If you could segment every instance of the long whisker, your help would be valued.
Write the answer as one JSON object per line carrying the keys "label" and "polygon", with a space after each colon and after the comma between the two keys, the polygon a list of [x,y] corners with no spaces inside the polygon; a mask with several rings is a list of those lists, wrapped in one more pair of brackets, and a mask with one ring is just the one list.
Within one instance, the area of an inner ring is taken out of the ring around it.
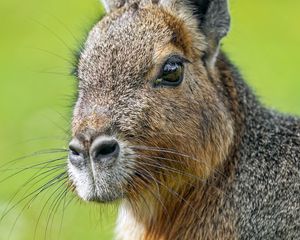
{"label": "long whisker", "polygon": [[[157,163],[152,164],[148,162],[143,162],[142,165],[146,165],[154,168],[153,171],[155,171],[159,174],[166,175],[166,174],[170,177],[174,178],[175,177],[173,173],[180,175],[189,179],[192,179],[196,181],[200,181],[201,183],[209,186],[216,189],[226,196],[226,193],[218,187],[208,182],[207,179],[201,178],[192,174],[185,172],[182,171],[178,169],[168,166],[160,165]],[[157,169],[163,170],[163,172],[154,170]],[[146,159],[151,161],[153,159],[149,158],[146,158]],[[188,182],[189,185],[192,185],[190,184],[192,183]]]}
{"label": "long whisker", "polygon": [[[210,167],[207,162],[197,159],[184,153],[181,153],[173,149],[163,148],[156,147],[140,146],[131,146],[132,149],[151,151],[161,153],[174,154],[174,155],[186,158],[189,161],[193,161],[203,165],[207,167]],[[151,156],[152,158],[156,158],[164,160],[172,161],[176,161],[174,159],[166,158],[158,156]],[[213,169],[213,172],[219,174],[220,176],[225,177],[223,173],[217,169]]]}
{"label": "long whisker", "polygon": [[[46,201],[43,206],[39,214],[36,225],[34,233],[34,239],[36,238],[37,230],[37,228],[43,213],[45,209],[48,204],[48,203],[54,195],[56,191],[57,192],[62,186],[64,186],[67,181],[64,181],[51,195]],[[62,178],[65,179],[67,178]]]}
{"label": "long whisker", "polygon": [[[53,167],[55,165],[51,165],[49,164],[59,162],[63,160],[64,160],[64,163],[67,158],[67,156],[63,157],[61,157],[53,160],[49,160],[37,163],[38,164],[34,164],[27,166],[22,166],[14,168],[8,168],[1,171],[0,172],[14,171],[19,170],[23,170],[23,171],[35,169],[44,169]],[[19,173],[13,173],[16,175]],[[64,164],[59,164],[62,165]],[[3,181],[5,181],[4,179]]]}
{"label": "long whisker", "polygon": [[66,24],[60,19],[58,17],[51,14],[50,15],[62,26],[63,26],[64,29],[71,35],[74,40],[75,40],[76,44],[80,44],[78,45],[82,46],[82,41],[79,40],[76,36],[70,29],[71,28],[68,28]]}
{"label": "long whisker", "polygon": [[66,156],[65,156],[63,157],[62,157],[52,160],[47,161],[33,165],[26,167],[20,169],[22,170],[20,170],[15,173],[11,174],[0,181],[0,183],[4,183],[2,182],[6,181],[11,178],[27,170],[33,169],[33,168],[45,165],[56,162],[61,161],[66,159]]}
{"label": "long whisker", "polygon": [[[62,165],[60,164],[53,166],[46,171],[40,172],[44,169],[42,168],[41,168],[29,178],[26,182],[22,184],[19,188],[11,197],[8,204],[8,207],[15,198],[21,191],[24,188],[29,184],[36,179],[38,180],[34,182],[33,183],[29,189],[27,191],[40,182],[44,179],[51,175],[55,169],[61,169]],[[46,167],[50,164],[52,160],[46,162]],[[37,179],[40,177],[40,176],[44,176],[42,179]],[[51,173],[45,176],[46,175],[45,174],[49,173],[49,172]],[[4,211],[5,212],[7,209],[4,210]]]}
{"label": "long whisker", "polygon": [[50,229],[51,229],[53,225],[53,221],[56,213],[59,207],[63,196],[64,196],[64,192],[68,190],[68,189],[63,188],[59,193],[58,190],[59,190],[68,182],[66,181],[65,181],[58,187],[56,191],[52,193],[53,197],[55,193],[58,192],[54,198],[54,200],[49,207],[50,211],[48,214],[47,224],[46,225],[44,239],[46,239],[47,232],[50,225]]}
{"label": "long whisker", "polygon": [[[196,210],[184,197],[180,196],[180,194],[173,190],[168,187],[160,181],[157,179],[151,174],[150,173],[150,178],[157,184],[158,184],[163,187],[171,194],[177,198],[182,201],[191,209],[192,209],[195,214],[199,217],[201,217],[197,214]],[[159,201],[162,205],[162,206],[166,212],[169,219],[170,219],[170,216],[165,206],[162,201],[159,200]],[[147,188],[147,190],[151,191],[151,188]],[[144,168],[143,171],[145,170]],[[149,173],[148,170],[147,172]],[[141,173],[144,174],[146,173]]]}
{"label": "long whisker", "polygon": [[59,237],[60,236],[62,231],[63,221],[65,215],[66,205],[66,201],[68,193],[70,192],[68,188],[66,188],[62,197],[63,198],[62,213],[60,221],[60,225],[58,233],[58,239]]}
{"label": "long whisker", "polygon": [[66,172],[62,172],[62,173],[52,179],[45,184],[41,187],[39,188],[37,192],[35,192],[35,194],[30,201],[30,204],[32,204],[32,203],[39,195],[40,194],[47,189],[53,186],[57,183],[65,179],[67,179],[68,176],[67,176]]}
{"label": "long whisker", "polygon": [[58,124],[58,123],[50,119],[47,119],[56,127],[64,134],[66,135],[64,136],[69,136],[70,135],[70,131],[67,129],[66,129]]}
{"label": "long whisker", "polygon": [[39,137],[31,138],[16,142],[18,143],[16,144],[21,144],[33,142],[37,141],[46,140],[58,140],[65,141],[65,138],[60,136],[49,136],[45,137],[46,136],[42,137]]}
{"label": "long whisker", "polygon": [[168,211],[166,207],[162,201],[160,195],[160,190],[157,179],[148,171],[144,169],[144,172],[145,170],[146,174],[149,174],[150,178],[153,180],[157,187],[157,190],[158,194],[156,194],[150,189],[152,188],[148,188],[148,189],[152,195],[156,198],[163,208],[163,209],[167,216],[170,221],[171,218]]}
{"label": "long whisker", "polygon": [[[45,184],[37,189],[31,192],[24,197],[18,201],[12,206],[3,213],[0,219],[0,223],[7,215],[7,214],[17,206],[25,200],[34,195],[30,201],[28,202],[30,203],[42,192],[48,188],[52,186],[57,183],[57,180],[61,180],[59,179],[67,173],[63,172],[64,173],[60,174],[54,178],[49,181]],[[45,177],[45,178],[54,173],[52,172]],[[58,168],[57,171],[59,170]]]}
{"label": "long whisker", "polygon": [[28,159],[29,158],[39,156],[53,154],[57,153],[61,153],[68,152],[68,150],[66,149],[47,149],[45,150],[37,151],[31,154],[26,155],[15,159],[4,164],[0,166],[0,170],[1,169],[8,165],[12,165],[19,161]]}
{"label": "long whisker", "polygon": [[185,202],[190,209],[194,211],[192,212],[196,214],[199,219],[200,217],[200,216],[197,212],[197,211],[184,197],[180,196],[181,195],[177,192],[171,189],[158,180],[157,181],[161,186],[165,187],[166,190],[174,196]]}
{"label": "long whisker", "polygon": [[[37,195],[55,184],[54,182],[53,184],[48,186],[48,187],[41,190],[41,188],[40,188],[36,190],[30,194],[29,194],[24,198],[19,201],[19,202],[14,205],[1,217],[0,221],[0,223],[3,219],[8,213],[9,212],[18,205],[37,191],[39,191],[32,199],[27,202],[21,210],[14,222],[14,223],[11,228],[10,234],[8,235],[11,235],[16,224],[18,220],[26,208],[28,208],[31,204],[33,200],[33,199],[37,197]],[[49,181],[48,183],[49,183],[53,180],[57,178],[56,176],[55,178]]]}
{"label": "long whisker", "polygon": [[[142,155],[139,154],[138,156],[144,158],[142,157],[153,159],[161,160],[165,161],[170,162],[184,166],[186,165],[186,163],[182,161],[174,159],[163,157],[158,156]],[[189,160],[194,161],[205,166],[206,167],[210,167],[207,162],[193,159],[189,159]],[[222,172],[217,169],[212,169],[212,172],[217,174],[222,177],[226,177],[225,176]]]}
{"label": "long whisker", "polygon": [[188,155],[189,154],[181,153],[179,152],[174,149],[163,148],[157,147],[141,146],[128,146],[133,149],[147,150],[151,151],[158,152],[166,153],[175,154],[182,157],[186,157],[198,161],[198,159],[194,158],[193,157]]}
{"label": "long whisker", "polygon": [[63,220],[65,215],[65,212],[68,207],[71,203],[72,201],[75,197],[75,195],[72,196],[72,197],[69,201],[65,201],[67,200],[68,194],[70,194],[70,193],[69,189],[66,189],[64,197],[63,207],[61,219],[60,221],[59,236],[61,235],[62,228],[63,224]]}
{"label": "long whisker", "polygon": [[53,70],[50,69],[46,70],[33,71],[38,74],[52,75],[66,77],[70,77],[70,74],[66,71],[56,71],[52,69]]}
{"label": "long whisker", "polygon": [[76,67],[76,65],[70,60],[69,59],[58,54],[47,50],[45,49],[34,47],[35,48],[31,48],[31,49],[45,53],[46,53],[52,56],[56,57],[61,60],[62,60],[66,63],[70,64],[71,67]]}
{"label": "long whisker", "polygon": [[[141,198],[145,205],[149,213],[150,214],[151,214],[151,210],[148,203],[147,202],[147,201],[142,194],[139,194],[139,189],[143,189],[144,185],[143,182],[135,182],[134,184],[130,184],[131,191],[132,191]],[[127,198],[127,200],[128,200],[130,204],[132,209],[135,209],[136,205],[133,205],[130,198]],[[130,176],[131,180],[133,180],[132,177],[131,178]],[[129,183],[131,182],[129,181],[128,181]]]}
{"label": "long whisker", "polygon": [[[163,170],[172,172],[183,176],[191,178],[195,180],[199,180],[203,182],[205,181],[205,179],[198,177],[200,176],[195,176],[195,175],[184,172],[172,167],[163,165],[156,164],[152,164],[148,162],[143,162],[142,165],[146,165],[151,167],[158,168]],[[153,159],[144,157],[144,159],[148,160],[153,161]]]}
{"label": "long whisker", "polygon": [[69,47],[69,46],[60,36],[47,26],[44,24],[40,22],[39,21],[32,18],[31,17],[31,21],[32,21],[37,24],[39,25],[48,31],[61,43],[70,51],[71,54],[73,51],[73,49]]}

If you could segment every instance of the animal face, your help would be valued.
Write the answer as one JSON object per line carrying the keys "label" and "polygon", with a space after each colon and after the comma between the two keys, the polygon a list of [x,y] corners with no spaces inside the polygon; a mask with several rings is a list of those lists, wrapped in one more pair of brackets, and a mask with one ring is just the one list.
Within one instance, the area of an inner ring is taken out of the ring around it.
{"label": "animal face", "polygon": [[70,153],[68,166],[70,179],[78,195],[83,199],[89,201],[105,202],[123,198],[134,198],[145,193],[156,185],[175,186],[198,179],[206,179],[225,157],[232,141],[233,130],[231,117],[217,89],[216,84],[209,76],[218,74],[214,69],[212,57],[215,53],[205,60],[205,56],[212,51],[209,40],[199,27],[199,23],[188,8],[176,8],[160,3],[128,4],[115,9],[94,26],[88,37],[78,63],[78,98],[74,109],[72,127],[73,139],[70,145]]}

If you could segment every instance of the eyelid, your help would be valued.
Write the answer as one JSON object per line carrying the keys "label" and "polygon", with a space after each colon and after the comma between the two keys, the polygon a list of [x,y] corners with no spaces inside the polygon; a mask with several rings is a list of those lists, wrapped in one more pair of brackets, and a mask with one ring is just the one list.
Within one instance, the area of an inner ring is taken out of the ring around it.
{"label": "eyelid", "polygon": [[167,57],[162,66],[166,65],[168,62],[172,62],[172,61],[176,63],[176,62],[180,62],[184,64],[185,63],[191,63],[191,61],[190,61],[184,57],[180,55],[174,54],[176,55],[171,55]]}
{"label": "eyelid", "polygon": [[184,57],[180,55],[176,54],[171,54],[173,55],[169,55],[160,67],[160,69],[155,79],[161,78],[160,77],[163,75],[164,67],[168,62],[180,63],[179,62],[183,64],[187,63],[189,64],[192,62],[190,61]]}

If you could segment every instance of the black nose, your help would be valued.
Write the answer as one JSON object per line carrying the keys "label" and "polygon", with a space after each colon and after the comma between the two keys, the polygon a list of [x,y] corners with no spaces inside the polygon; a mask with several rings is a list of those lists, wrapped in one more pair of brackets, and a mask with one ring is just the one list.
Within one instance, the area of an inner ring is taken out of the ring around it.
{"label": "black nose", "polygon": [[84,148],[79,140],[75,139],[74,139],[70,142],[69,147],[69,159],[72,164],[79,167],[85,164],[86,153],[84,149]]}
{"label": "black nose", "polygon": [[120,147],[118,141],[110,137],[106,136],[102,136],[100,137],[99,137],[95,140],[94,141],[90,149],[90,153],[91,159],[95,162],[100,163],[106,165],[112,164],[118,158],[120,151]]}

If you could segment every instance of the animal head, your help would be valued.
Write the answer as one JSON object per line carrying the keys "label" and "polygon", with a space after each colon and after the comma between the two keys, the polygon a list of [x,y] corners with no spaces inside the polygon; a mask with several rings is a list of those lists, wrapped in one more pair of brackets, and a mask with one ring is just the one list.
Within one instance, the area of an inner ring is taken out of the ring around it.
{"label": "animal head", "polygon": [[123,198],[133,199],[145,193],[157,184],[172,187],[197,179],[207,179],[226,157],[233,140],[233,123],[232,118],[218,90],[218,73],[216,65],[220,41],[228,32],[230,19],[226,0],[164,0],[156,1],[144,0],[140,1],[104,0],[107,15],[93,27],[89,34],[78,62],[78,97],[73,114],[72,129],[73,139],[70,144],[70,151],[68,168],[70,179],[78,195],[83,199],[89,201],[105,202]]}

